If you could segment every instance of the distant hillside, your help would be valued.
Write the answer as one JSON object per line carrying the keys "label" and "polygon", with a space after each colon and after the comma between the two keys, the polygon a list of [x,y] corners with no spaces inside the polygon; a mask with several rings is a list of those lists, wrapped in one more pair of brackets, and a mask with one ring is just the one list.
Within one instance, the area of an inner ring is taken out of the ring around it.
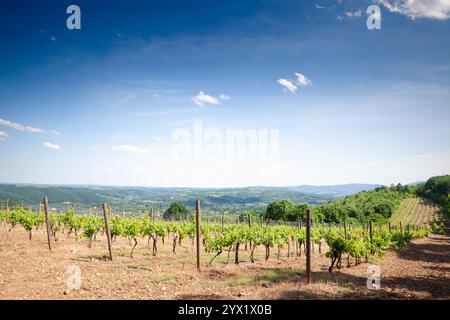
{"label": "distant hillside", "polygon": [[220,188],[174,188],[130,187],[84,186],[13,185],[9,184],[2,184],[0,188],[0,200],[8,199],[13,203],[36,207],[44,196],[48,197],[52,206],[63,208],[69,202],[84,208],[98,206],[105,202],[109,203],[117,208],[131,210],[139,210],[151,207],[159,209],[165,209],[174,201],[180,201],[193,209],[196,198],[202,201],[202,207],[214,210],[227,210],[262,209],[273,200],[290,199],[295,202],[305,202],[316,205],[360,191],[374,189],[378,185],[356,184],[329,186],[270,187]]}
{"label": "distant hillside", "polygon": [[327,195],[334,195],[340,197],[344,197],[348,195],[364,191],[374,190],[382,185],[370,184],[364,184],[352,183],[354,184],[330,185],[319,186],[309,185],[302,185],[294,187],[290,187],[289,189],[304,193],[312,194]]}

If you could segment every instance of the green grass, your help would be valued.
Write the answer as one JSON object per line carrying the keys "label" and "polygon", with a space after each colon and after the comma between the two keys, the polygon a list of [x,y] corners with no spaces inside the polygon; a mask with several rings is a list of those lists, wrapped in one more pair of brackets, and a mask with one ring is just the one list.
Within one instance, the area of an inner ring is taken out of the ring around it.
{"label": "green grass", "polygon": [[153,282],[158,283],[166,282],[174,280],[178,279],[177,278],[177,276],[170,274],[166,274],[158,276],[157,276],[153,278],[152,279]]}
{"label": "green grass", "polygon": [[259,285],[268,285],[281,282],[290,280],[294,280],[297,275],[305,272],[301,269],[297,269],[284,268],[280,269],[274,269],[265,271],[261,274],[254,275],[250,276],[237,276],[232,278],[227,281],[228,286],[232,286]]}

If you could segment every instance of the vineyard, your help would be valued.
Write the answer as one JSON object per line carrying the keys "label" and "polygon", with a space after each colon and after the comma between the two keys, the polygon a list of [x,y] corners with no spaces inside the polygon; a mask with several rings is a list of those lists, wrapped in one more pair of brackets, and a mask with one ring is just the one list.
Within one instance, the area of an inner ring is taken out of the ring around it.
{"label": "vineyard", "polygon": [[[212,264],[216,258],[225,252],[229,263],[231,253],[234,253],[233,263],[238,264],[242,261],[239,255],[242,250],[249,253],[249,261],[254,262],[255,249],[262,248],[264,252],[264,259],[268,260],[274,254],[278,260],[282,254],[288,257],[299,257],[306,249],[306,229],[299,226],[264,226],[260,224],[223,224],[203,223],[201,227],[201,240],[204,253],[210,256],[208,264]],[[334,267],[341,268],[342,257],[346,258],[347,267],[372,260],[376,256],[381,256],[390,248],[400,248],[413,239],[428,235],[428,227],[401,228],[385,224],[369,225],[341,225],[337,226],[323,225],[314,226],[311,230],[312,251],[316,245],[319,254],[327,247],[326,256],[330,258],[329,270],[331,273]],[[188,240],[191,253],[194,253],[194,240],[196,233],[196,224],[192,222],[172,222],[154,221],[148,216],[128,218],[110,214],[109,224],[112,241],[116,242],[118,237],[129,240],[129,254],[132,259],[137,245],[148,247],[150,255],[157,256],[159,246],[170,241],[173,256],[177,254],[177,248],[182,245],[182,240]],[[49,219],[52,241],[57,244],[59,235],[73,236],[76,240],[85,239],[89,248],[99,235],[103,236],[105,232],[105,222],[103,218],[92,215],[75,215],[71,210],[64,213],[51,214]],[[30,242],[36,230],[43,229],[45,218],[44,213],[22,208],[18,208],[0,212],[0,218],[5,227],[5,232],[9,232],[21,225],[28,233]],[[404,212],[410,212],[416,207],[418,198],[408,202],[407,210],[402,210],[395,219],[405,218]],[[406,217],[416,222],[415,210],[413,216],[409,213]]]}
{"label": "vineyard", "polygon": [[[218,297],[255,297],[254,288],[262,288],[257,297],[268,290],[298,284],[305,284],[305,275],[307,239],[306,220],[293,224],[264,224],[263,220],[249,219],[244,222],[237,220],[219,223],[209,221],[208,217],[202,217],[199,238],[199,253],[201,269],[196,268],[196,221],[159,221],[150,215],[128,217],[106,211],[112,246],[111,254],[112,262],[108,256],[108,240],[105,218],[92,214],[76,215],[72,209],[60,213],[48,212],[49,233],[47,229],[45,211],[14,206],[0,211],[0,266],[5,272],[0,278],[0,296],[20,297],[31,288],[36,288],[32,296],[45,296],[59,297],[64,292],[74,298],[128,297],[133,298],[190,298],[189,292],[200,298],[206,292]],[[313,223],[310,229],[313,279],[313,286],[323,286],[323,279],[340,279],[343,274],[355,273],[364,275],[358,288],[365,288],[364,274],[367,264],[379,263],[384,260],[391,261],[393,252],[409,251],[408,243],[428,241],[431,232],[441,231],[438,224],[442,216],[428,203],[416,198],[405,200],[391,221],[383,223],[349,223],[335,224]],[[72,265],[80,266],[82,270],[83,285],[81,290],[65,291],[65,269]],[[48,290],[42,291],[43,283],[39,275],[43,273],[50,284]],[[428,223],[422,224],[424,214],[428,216]],[[410,269],[401,267],[395,274]],[[421,264],[417,264],[416,270],[422,270]],[[58,274],[56,282],[53,274]],[[277,290],[272,297],[279,295]]]}
{"label": "vineyard", "polygon": [[401,223],[405,226],[409,225],[418,226],[422,226],[436,224],[440,223],[439,207],[434,203],[430,200],[416,197],[412,198],[409,198],[403,201],[401,205],[396,214],[391,217],[390,222],[393,224],[397,224]]}

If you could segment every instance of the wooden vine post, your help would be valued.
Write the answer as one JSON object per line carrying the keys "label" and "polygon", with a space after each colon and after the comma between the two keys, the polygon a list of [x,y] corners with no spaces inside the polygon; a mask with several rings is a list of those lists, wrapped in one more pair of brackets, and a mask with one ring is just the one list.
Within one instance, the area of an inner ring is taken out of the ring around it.
{"label": "wooden vine post", "polygon": [[104,202],[103,207],[103,209],[106,233],[108,243],[109,255],[111,262],[113,259],[112,247],[111,234],[109,224],[108,209],[106,204]]}
{"label": "wooden vine post", "polygon": [[345,217],[343,222],[344,226],[344,238],[347,239],[347,229],[346,220]]}
{"label": "wooden vine post", "polygon": [[200,201],[196,199],[196,220],[195,218],[196,224],[196,254],[197,266],[197,270],[200,271],[201,270],[200,261],[200,254],[201,238],[200,240],[201,234],[201,218],[200,205]]}
{"label": "wooden vine post", "polygon": [[306,284],[310,285],[311,281],[311,211],[308,207],[306,210]]}
{"label": "wooden vine post", "polygon": [[[373,244],[373,234],[372,221],[369,221],[369,225],[370,241],[372,247]],[[374,254],[373,247],[371,250],[371,254],[373,255]]]}
{"label": "wooden vine post", "polygon": [[50,218],[48,210],[48,198],[44,196],[43,200],[46,223],[46,225],[48,244],[49,250],[52,250],[52,246],[51,231]]}
{"label": "wooden vine post", "polygon": [[5,220],[5,227],[7,238],[8,236],[8,228],[7,224],[8,225],[9,209],[9,199],[7,199],[6,202]]}

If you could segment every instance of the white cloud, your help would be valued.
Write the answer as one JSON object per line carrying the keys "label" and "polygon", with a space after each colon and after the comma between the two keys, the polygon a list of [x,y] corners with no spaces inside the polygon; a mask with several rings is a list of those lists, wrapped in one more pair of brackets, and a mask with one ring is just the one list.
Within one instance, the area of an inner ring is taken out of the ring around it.
{"label": "white cloud", "polygon": [[25,126],[11,121],[0,118],[0,125],[12,128],[19,131],[35,133],[41,133],[45,132],[45,130],[29,126]]}
{"label": "white cloud", "polygon": [[50,41],[56,41],[56,40],[55,36],[51,36],[50,39]]}
{"label": "white cloud", "polygon": [[207,94],[206,94],[202,91],[200,91],[198,95],[192,98],[193,102],[199,106],[204,106],[204,104],[220,105],[220,101],[216,98]]}
{"label": "white cloud", "polygon": [[293,93],[295,93],[298,87],[289,80],[280,78],[280,79],[277,80],[277,84],[278,83],[284,87],[284,88]]}
{"label": "white cloud", "polygon": [[44,146],[50,149],[57,150],[61,150],[61,147],[60,146],[49,142],[46,142],[42,144],[44,145]]}
{"label": "white cloud", "polygon": [[283,90],[287,90],[293,93],[297,91],[298,87],[303,87],[310,86],[312,85],[312,81],[302,74],[297,72],[294,73],[297,78],[296,83],[295,83],[291,80],[281,78],[276,81],[286,89]]}
{"label": "white cloud", "polygon": [[441,20],[445,20],[450,18],[450,0],[378,0],[378,2],[386,7],[389,11],[405,15],[412,19],[421,18],[428,18]]}
{"label": "white cloud", "polygon": [[358,10],[353,12],[349,11],[345,12],[345,15],[348,17],[361,17],[362,15],[362,11],[360,10]]}
{"label": "white cloud", "polygon": [[62,135],[62,133],[56,130],[50,130],[50,134],[51,133],[55,135],[60,136]]}
{"label": "white cloud", "polygon": [[153,136],[152,140],[153,138],[153,140],[158,142],[162,142],[163,140],[161,137],[157,136]]}
{"label": "white cloud", "polygon": [[224,100],[230,100],[230,96],[222,94],[219,96],[219,99]]}
{"label": "white cloud", "polygon": [[0,141],[2,141],[6,140],[9,136],[7,133],[0,131]]}
{"label": "white cloud", "polygon": [[298,85],[303,86],[301,87],[308,86],[312,85],[312,81],[307,78],[307,77],[300,73],[297,73],[296,71],[295,75],[297,76],[297,81]]}
{"label": "white cloud", "polygon": [[122,145],[118,146],[114,146],[111,148],[115,151],[119,152],[123,152],[139,154],[148,154],[148,150],[147,150],[143,148],[131,145]]}
{"label": "white cloud", "polygon": [[315,7],[318,9],[325,9],[325,7],[318,4],[315,4]]}

